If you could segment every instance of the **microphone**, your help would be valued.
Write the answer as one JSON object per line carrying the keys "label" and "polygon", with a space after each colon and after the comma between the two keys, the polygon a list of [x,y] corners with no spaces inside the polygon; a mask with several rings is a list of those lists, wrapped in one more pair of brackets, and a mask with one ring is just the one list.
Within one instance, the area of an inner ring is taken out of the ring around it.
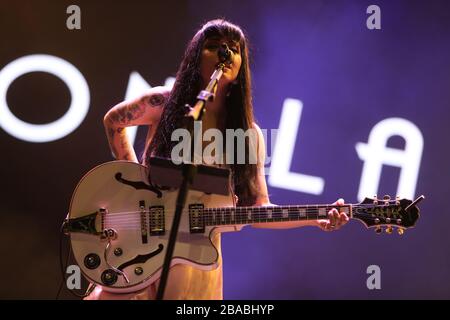
{"label": "microphone", "polygon": [[225,63],[230,64],[231,62],[232,51],[231,51],[226,43],[222,43],[218,52],[219,59],[221,63]]}

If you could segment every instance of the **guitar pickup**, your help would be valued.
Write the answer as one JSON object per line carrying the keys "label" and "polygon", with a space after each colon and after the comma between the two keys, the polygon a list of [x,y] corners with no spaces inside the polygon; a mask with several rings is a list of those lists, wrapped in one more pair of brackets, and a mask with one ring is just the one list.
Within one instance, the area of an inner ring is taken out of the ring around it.
{"label": "guitar pickup", "polygon": [[151,206],[149,209],[150,231],[150,236],[159,235],[164,235],[165,233],[165,221],[164,206]]}
{"label": "guitar pickup", "polygon": [[192,204],[190,205],[189,206],[189,214],[190,232],[193,233],[204,233],[205,231],[205,226],[203,212],[204,207],[203,204]]}

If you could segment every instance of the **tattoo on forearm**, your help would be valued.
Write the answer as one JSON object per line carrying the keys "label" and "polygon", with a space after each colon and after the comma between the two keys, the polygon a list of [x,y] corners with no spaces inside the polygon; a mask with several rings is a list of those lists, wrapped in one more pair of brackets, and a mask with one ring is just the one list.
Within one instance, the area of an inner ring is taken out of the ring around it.
{"label": "tattoo on forearm", "polygon": [[[110,144],[111,150],[116,158],[117,159],[126,158],[124,159],[130,160],[129,157],[129,153],[127,150],[125,156],[123,157],[119,154],[119,150],[126,150],[127,148],[127,138],[120,134],[125,131],[123,130],[126,128],[112,128],[111,127],[107,128],[108,136],[108,137]],[[117,147],[118,147],[117,140],[115,141],[116,134],[118,134],[116,139],[119,139],[120,148],[118,150]]]}
{"label": "tattoo on forearm", "polygon": [[127,147],[127,141],[126,139],[122,139],[120,140],[121,146],[121,147],[124,151]]}
{"label": "tattoo on forearm", "polygon": [[130,106],[129,107],[120,109],[118,111],[110,113],[110,122],[117,124],[121,124],[124,125],[129,123],[130,121],[135,120],[143,116],[144,112],[144,107],[142,107],[137,104],[134,104]]}
{"label": "tattoo on forearm", "polygon": [[111,140],[112,141],[114,137],[115,133],[115,129],[113,128],[108,128],[108,134]]}
{"label": "tattoo on forearm", "polygon": [[150,96],[148,101],[150,106],[155,107],[157,107],[163,105],[165,102],[165,97],[161,94],[154,94]]}
{"label": "tattoo on forearm", "polygon": [[141,118],[145,113],[146,107],[156,107],[163,106],[166,102],[166,97],[162,94],[157,93],[143,98],[139,101],[137,103],[124,105],[110,111],[107,120],[111,125],[106,124],[108,137],[111,149],[117,159],[121,159],[135,161],[134,153],[132,150],[132,146],[130,146],[124,131],[124,127],[129,126],[131,121]]}

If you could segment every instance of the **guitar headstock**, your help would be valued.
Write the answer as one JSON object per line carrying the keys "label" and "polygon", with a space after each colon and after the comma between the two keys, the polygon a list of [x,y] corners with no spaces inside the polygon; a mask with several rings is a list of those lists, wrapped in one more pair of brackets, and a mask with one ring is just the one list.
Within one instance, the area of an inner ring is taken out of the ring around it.
{"label": "guitar headstock", "polygon": [[397,227],[397,231],[399,235],[403,234],[405,230],[414,226],[419,217],[419,209],[416,205],[425,198],[423,195],[413,201],[408,199],[399,199],[399,196],[393,201],[390,196],[386,196],[382,199],[378,199],[375,195],[374,199],[366,198],[360,203],[353,206],[353,218],[360,220],[363,223],[369,228],[374,227],[377,234],[382,233],[382,227],[386,227],[386,233],[391,234],[393,231],[393,227]]}

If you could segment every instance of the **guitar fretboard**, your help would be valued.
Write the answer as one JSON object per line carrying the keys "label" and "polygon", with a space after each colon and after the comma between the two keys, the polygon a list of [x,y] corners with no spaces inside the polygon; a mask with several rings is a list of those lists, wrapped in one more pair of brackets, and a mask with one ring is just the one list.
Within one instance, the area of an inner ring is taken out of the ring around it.
{"label": "guitar fretboard", "polygon": [[292,206],[275,206],[253,207],[240,207],[218,208],[204,208],[202,213],[204,224],[208,226],[227,225],[231,224],[236,225],[240,224],[263,223],[272,222],[295,221],[306,220],[327,219],[327,215],[330,210],[335,208],[340,212],[344,212],[351,217],[352,215],[352,204],[348,204],[343,206],[329,205],[314,205]]}

